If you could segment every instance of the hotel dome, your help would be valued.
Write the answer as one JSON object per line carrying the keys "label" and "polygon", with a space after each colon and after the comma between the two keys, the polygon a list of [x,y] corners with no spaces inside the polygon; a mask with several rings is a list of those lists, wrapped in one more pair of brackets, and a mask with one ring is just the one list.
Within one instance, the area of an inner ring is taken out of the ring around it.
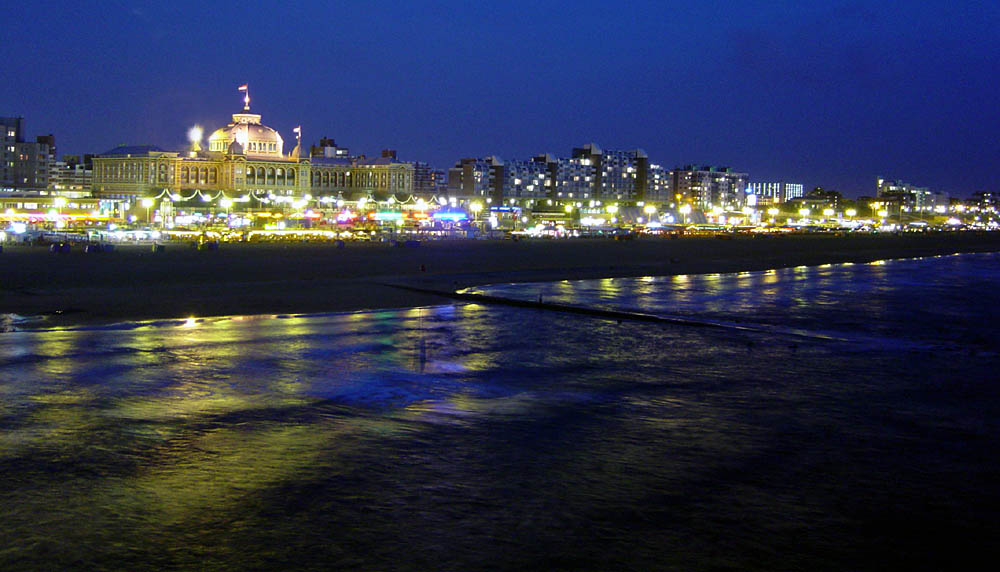
{"label": "hotel dome", "polygon": [[233,121],[225,127],[216,130],[209,138],[209,151],[226,153],[230,151],[233,142],[238,142],[247,156],[265,158],[282,158],[283,140],[279,133],[274,129],[262,124],[260,115],[245,112],[233,114]]}

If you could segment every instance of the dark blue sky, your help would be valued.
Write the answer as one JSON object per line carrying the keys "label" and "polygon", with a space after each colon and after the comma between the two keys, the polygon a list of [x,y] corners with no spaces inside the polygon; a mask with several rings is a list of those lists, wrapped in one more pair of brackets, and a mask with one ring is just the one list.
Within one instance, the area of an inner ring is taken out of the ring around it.
{"label": "dark blue sky", "polygon": [[101,152],[121,143],[182,147],[187,128],[198,122],[209,131],[224,124],[240,106],[239,83],[250,83],[254,109],[289,142],[294,125],[302,124],[306,144],[328,135],[357,152],[373,154],[391,146],[406,160],[425,160],[443,169],[466,155],[523,158],[546,151],[565,157],[572,147],[593,141],[605,149],[645,148],[652,161],[670,167],[685,163],[727,165],[750,173],[752,181],[787,180],[839,189],[849,195],[872,194],[878,174],[965,196],[976,190],[1000,190],[1000,8],[996,2],[833,2],[815,6],[800,2],[573,2],[380,2],[214,3],[179,0],[172,2],[103,2],[70,6],[61,2],[21,2],[5,6],[5,39],[0,45],[0,115],[24,115],[29,135],[55,133],[61,153]]}

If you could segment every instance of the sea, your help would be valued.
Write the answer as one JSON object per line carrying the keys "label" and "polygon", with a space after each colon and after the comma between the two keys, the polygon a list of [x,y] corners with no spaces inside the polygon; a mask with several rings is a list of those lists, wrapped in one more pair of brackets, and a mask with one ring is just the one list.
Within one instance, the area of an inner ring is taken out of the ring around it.
{"label": "sea", "polygon": [[[21,330],[0,334],[0,570],[811,570],[984,569],[1000,557],[1000,253],[788,268],[759,272],[490,285],[472,292],[553,304],[553,310],[467,302],[412,309],[329,314],[195,318],[62,329]],[[560,311],[562,304],[622,312],[615,319]],[[663,321],[633,320],[626,313],[662,317]]]}

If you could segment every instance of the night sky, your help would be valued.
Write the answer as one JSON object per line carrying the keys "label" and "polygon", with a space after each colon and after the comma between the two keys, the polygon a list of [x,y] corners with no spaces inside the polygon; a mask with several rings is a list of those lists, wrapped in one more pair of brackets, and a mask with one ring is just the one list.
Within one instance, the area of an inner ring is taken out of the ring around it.
{"label": "night sky", "polygon": [[250,83],[253,110],[294,145],[292,127],[301,124],[307,145],[327,135],[356,153],[377,154],[383,148],[396,148],[402,160],[425,160],[442,169],[467,156],[522,158],[545,152],[567,157],[572,147],[593,142],[606,149],[644,148],[653,162],[669,167],[687,163],[728,165],[760,181],[784,180],[840,190],[849,196],[872,195],[879,174],[965,197],[977,190],[1000,190],[1000,2],[862,2],[730,2],[703,6],[696,2],[557,2],[475,3],[191,2],[104,2],[71,6],[62,2],[5,3],[0,72],[0,115],[24,115],[28,136],[55,133],[60,153],[102,152],[120,144],[153,144],[179,151],[189,127],[198,122],[210,133],[242,107],[237,85]]}

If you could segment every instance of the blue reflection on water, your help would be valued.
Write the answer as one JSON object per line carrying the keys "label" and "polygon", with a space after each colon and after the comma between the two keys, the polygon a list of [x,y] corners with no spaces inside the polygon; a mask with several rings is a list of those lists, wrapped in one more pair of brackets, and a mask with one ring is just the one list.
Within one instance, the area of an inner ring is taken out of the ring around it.
{"label": "blue reflection on water", "polygon": [[837,340],[788,336],[779,331],[742,331],[614,321],[535,310],[468,305],[313,316],[220,318],[0,335],[0,568],[191,568],[242,567],[646,569],[657,568],[832,569],[961,563],[992,551],[999,498],[996,482],[998,407],[995,308],[998,256],[971,255],[865,265],[844,265],[725,275],[606,280],[489,287],[491,293],[741,323],[837,333]]}

